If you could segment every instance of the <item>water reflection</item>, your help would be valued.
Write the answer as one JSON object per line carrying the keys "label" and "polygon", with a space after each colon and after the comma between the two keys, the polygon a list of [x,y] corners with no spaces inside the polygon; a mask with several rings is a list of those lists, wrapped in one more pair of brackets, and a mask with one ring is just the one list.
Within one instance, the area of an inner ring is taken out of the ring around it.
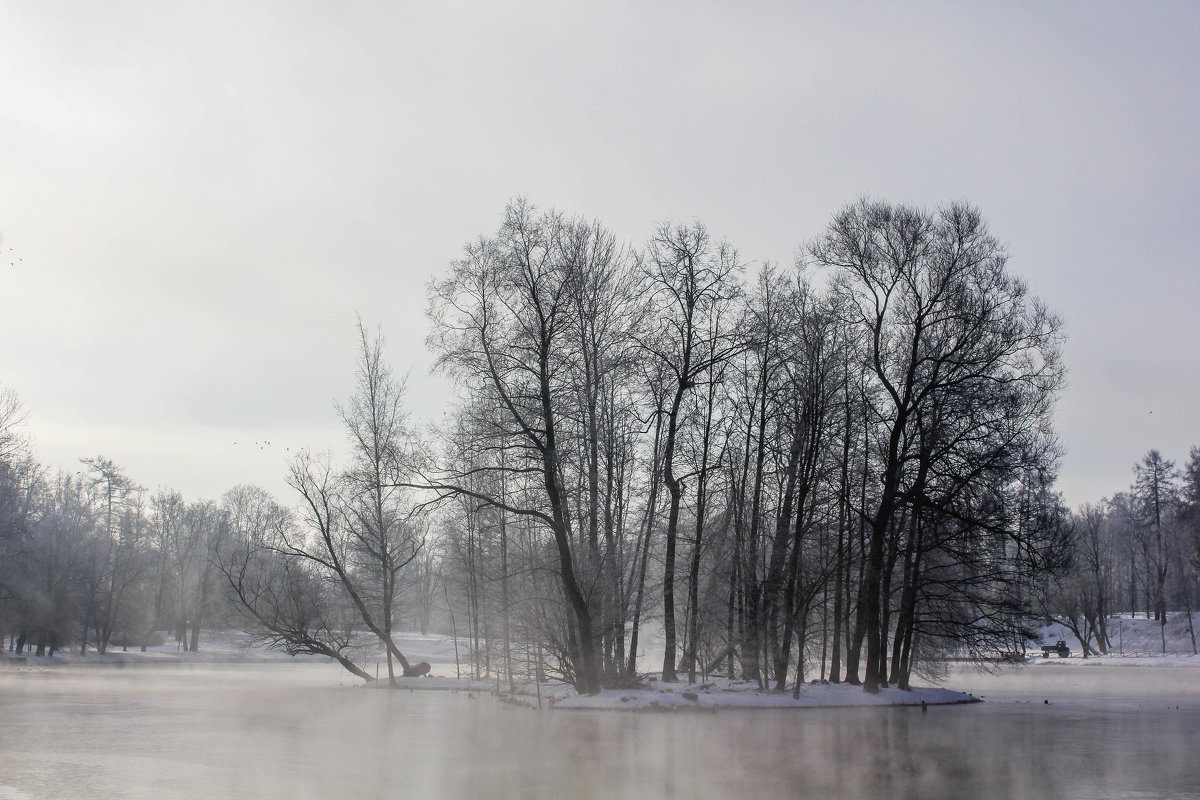
{"label": "water reflection", "polygon": [[539,712],[500,705],[490,698],[435,692],[377,692],[341,686],[337,670],[318,664],[55,670],[45,674],[0,673],[0,797],[78,795],[140,798],[201,797],[655,798],[816,797],[962,798],[967,797],[1200,797],[1194,738],[1200,727],[1200,689],[1193,669],[1097,668],[1030,669],[998,676],[959,675],[951,682],[990,699],[986,704],[964,707],[735,712],[676,714]]}

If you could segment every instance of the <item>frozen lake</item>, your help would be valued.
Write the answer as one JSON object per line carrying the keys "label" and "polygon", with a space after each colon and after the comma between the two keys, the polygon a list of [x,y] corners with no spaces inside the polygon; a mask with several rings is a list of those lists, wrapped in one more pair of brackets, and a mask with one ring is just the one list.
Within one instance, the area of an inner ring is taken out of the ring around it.
{"label": "frozen lake", "polygon": [[993,676],[958,672],[946,685],[985,697],[984,704],[919,709],[879,708],[664,714],[534,711],[504,706],[489,698],[439,692],[383,692],[353,688],[338,667],[312,663],[79,667],[0,672],[0,798],[377,798],[717,798],[876,797],[901,798],[1200,798],[1200,668],[1039,666]]}

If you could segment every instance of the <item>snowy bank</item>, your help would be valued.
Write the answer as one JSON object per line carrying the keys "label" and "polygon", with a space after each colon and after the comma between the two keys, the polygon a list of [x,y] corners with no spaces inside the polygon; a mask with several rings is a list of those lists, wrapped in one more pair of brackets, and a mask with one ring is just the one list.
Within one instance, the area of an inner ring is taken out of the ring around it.
{"label": "snowy bank", "polygon": [[1046,657],[1039,655],[1031,655],[1026,662],[1032,666],[1046,667],[1061,666],[1156,667],[1160,668],[1187,667],[1200,668],[1200,656],[1188,654],[1173,654],[1169,653],[1165,655],[1148,653],[1128,654],[1091,655],[1085,658],[1077,651],[1073,651],[1071,656],[1062,659],[1056,656]]}
{"label": "snowy bank", "polygon": [[686,683],[657,684],[648,689],[626,690],[603,690],[599,694],[565,697],[554,702],[555,709],[628,710],[668,710],[729,708],[760,709],[821,708],[868,706],[909,706],[957,704],[981,702],[977,697],[948,689],[919,687],[906,691],[894,688],[881,689],[877,694],[868,694],[861,687],[844,684],[812,683],[802,685],[798,698],[793,698],[791,690],[784,692],[763,691],[753,682],[716,679],[700,684],[690,685]]}
{"label": "snowy bank", "polygon": [[[0,648],[0,667],[77,665],[166,664],[170,663],[201,664],[205,663],[326,662],[328,657],[317,655],[289,655],[281,650],[267,647],[244,632],[230,631],[207,631],[201,634],[197,653],[184,650],[181,643],[171,641],[148,646],[144,652],[140,647],[111,647],[104,655],[91,647],[81,656],[77,646],[57,651],[54,656],[36,656],[31,649],[19,655]],[[455,642],[450,636],[405,632],[394,634],[393,639],[412,664],[428,660],[439,674],[455,673]],[[386,677],[386,653],[373,637],[362,636],[363,644],[347,653],[364,668],[373,672],[378,665],[382,677]]]}
{"label": "snowy bank", "polygon": [[254,645],[248,636],[233,634],[215,634],[201,637],[200,648],[197,652],[189,652],[176,643],[148,646],[144,652],[138,647],[126,649],[113,647],[103,654],[92,648],[82,655],[77,648],[59,650],[53,655],[36,656],[32,651],[16,655],[8,651],[0,653],[0,665],[49,667],[56,666],[151,664],[181,663],[185,664],[285,662],[293,660],[324,661],[324,656],[290,656],[284,652]]}
{"label": "snowy bank", "polygon": [[[1109,640],[1108,654],[1092,654],[1083,659],[1083,646],[1068,627],[1060,623],[1048,625],[1041,629],[1041,642],[1050,645],[1063,640],[1072,653],[1067,658],[1045,657],[1038,651],[1030,652],[1027,661],[1030,665],[1041,666],[1061,665],[1086,666],[1200,667],[1200,658],[1194,652],[1192,623],[1185,612],[1169,612],[1165,627],[1158,620],[1127,615],[1112,616],[1106,620]],[[1089,643],[1094,651],[1100,650],[1099,644],[1093,640]]]}

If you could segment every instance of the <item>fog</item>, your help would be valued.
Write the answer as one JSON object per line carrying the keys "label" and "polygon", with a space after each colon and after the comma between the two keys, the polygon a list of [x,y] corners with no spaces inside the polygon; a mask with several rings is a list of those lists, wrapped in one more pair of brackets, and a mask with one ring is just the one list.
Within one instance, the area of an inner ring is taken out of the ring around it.
{"label": "fog", "polygon": [[[965,197],[982,207],[1013,252],[1014,267],[1070,323],[1072,379],[1062,403],[1061,426],[1068,452],[1061,483],[1070,504],[1097,499],[1128,479],[1129,465],[1152,445],[1178,460],[1196,438],[1195,297],[1197,149],[1200,14],[1195,3],[1032,3],[1000,4],[604,3],[286,5],[275,3],[147,4],[7,4],[0,32],[1,152],[0,234],[9,304],[0,322],[7,380],[21,392],[47,462],[67,467],[98,451],[190,496],[214,496],[240,481],[284,492],[280,454],[244,448],[254,438],[321,449],[339,442],[328,402],[347,393],[354,311],[384,323],[397,345],[396,365],[412,371],[417,416],[440,418],[445,392],[426,372],[423,287],[476,235],[491,231],[504,201],[515,195],[605,220],[624,237],[641,240],[659,219],[702,219],[752,259],[782,263],[844,203],[863,193],[930,206]],[[96,354],[99,343],[127,361],[123,370]]]}
{"label": "fog", "polygon": [[1192,738],[1200,726],[1200,689],[1192,668],[1053,666],[994,674],[954,673],[948,683],[985,697],[984,704],[917,709],[879,708],[673,714],[539,711],[502,705],[489,695],[434,691],[390,692],[351,687],[338,667],[314,662],[247,665],[77,667],[0,672],[0,798],[109,797],[149,798],[264,797],[596,798],[865,797],[959,798],[966,797],[1196,797],[1200,779]]}

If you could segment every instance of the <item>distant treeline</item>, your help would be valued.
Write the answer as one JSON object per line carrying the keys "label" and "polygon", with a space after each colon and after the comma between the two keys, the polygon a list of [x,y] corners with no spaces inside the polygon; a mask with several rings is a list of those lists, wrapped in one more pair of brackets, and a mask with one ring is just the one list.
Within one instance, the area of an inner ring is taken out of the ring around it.
{"label": "distant treeline", "polygon": [[1184,613],[1192,654],[1198,653],[1193,616],[1200,594],[1200,447],[1193,446],[1182,470],[1156,450],[1150,450],[1134,468],[1135,481],[1129,488],[1095,504],[1085,504],[1070,517],[1067,533],[1069,559],[1062,569],[1048,577],[1040,610],[1045,620],[1061,623],[1074,633],[1086,655],[1106,654],[1117,646],[1108,618],[1119,613],[1142,613],[1160,622],[1161,651],[1166,653],[1168,612]]}

